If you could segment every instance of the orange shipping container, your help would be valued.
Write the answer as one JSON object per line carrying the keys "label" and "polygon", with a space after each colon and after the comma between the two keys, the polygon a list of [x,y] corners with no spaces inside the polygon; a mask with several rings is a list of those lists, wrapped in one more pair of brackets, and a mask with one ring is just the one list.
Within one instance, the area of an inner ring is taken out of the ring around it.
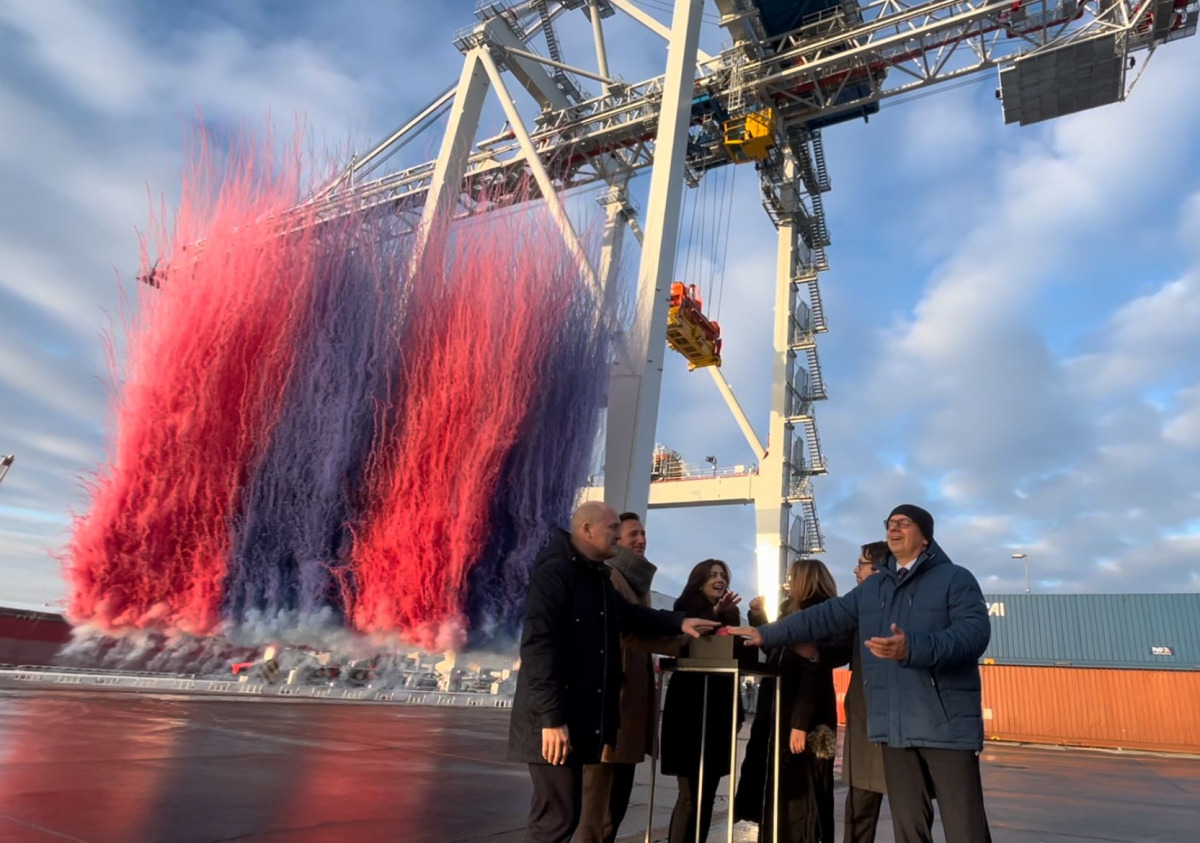
{"label": "orange shipping container", "polygon": [[838,723],[845,724],[846,720],[844,706],[844,698],[850,682],[851,672],[846,669],[839,669],[832,672],[834,680],[837,701]]}
{"label": "orange shipping container", "polygon": [[[982,665],[984,731],[987,739],[1056,745],[1200,753],[1200,671],[1171,671],[1057,667]],[[843,702],[850,675],[849,670],[834,671],[840,724],[845,722]]]}
{"label": "orange shipping container", "polygon": [[1200,753],[1200,718],[1196,717],[1200,698],[1200,671],[1176,671],[986,665],[980,667],[983,684],[984,729],[988,739],[1075,746],[1154,750]]}

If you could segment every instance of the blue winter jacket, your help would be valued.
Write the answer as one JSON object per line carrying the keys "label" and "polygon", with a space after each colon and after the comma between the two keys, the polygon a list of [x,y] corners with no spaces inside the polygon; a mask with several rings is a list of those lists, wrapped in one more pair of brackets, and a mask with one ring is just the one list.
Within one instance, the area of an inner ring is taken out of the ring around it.
{"label": "blue winter jacket", "polygon": [[[871,577],[846,594],[759,628],[764,648],[843,637],[857,632],[861,651],[870,741],[896,747],[927,747],[981,750],[983,738],[979,660],[990,640],[990,625],[986,604],[976,579],[969,571],[952,563],[937,544],[932,542],[901,581],[892,555]],[[903,662],[877,658],[864,646],[866,638],[890,636],[893,622],[908,635],[908,656]]]}

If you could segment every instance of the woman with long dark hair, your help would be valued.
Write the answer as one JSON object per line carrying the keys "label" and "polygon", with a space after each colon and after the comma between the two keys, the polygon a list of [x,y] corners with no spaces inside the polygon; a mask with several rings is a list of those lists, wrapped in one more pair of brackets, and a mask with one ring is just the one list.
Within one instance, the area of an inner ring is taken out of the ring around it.
{"label": "woman with long dark hair", "polygon": [[[661,752],[662,774],[678,776],[679,793],[670,824],[669,843],[695,843],[698,821],[701,841],[707,839],[717,790],[722,777],[728,774],[731,762],[731,725],[733,714],[734,687],[732,675],[712,676],[695,673],[677,673],[670,678],[663,710]],[[707,559],[693,568],[683,592],[674,604],[675,611],[733,626],[740,622],[739,596],[730,589],[730,569],[723,560]],[[699,789],[700,750],[702,728],[705,734],[704,747],[705,776],[703,793]],[[704,702],[707,682],[707,710],[705,715]],[[739,725],[742,718],[739,699]]]}
{"label": "woman with long dark hair", "polygon": [[[807,644],[797,648],[781,648],[768,653],[768,664],[778,667],[782,684],[780,730],[779,843],[834,843],[834,788],[833,761],[836,749],[837,707],[832,670],[849,660],[849,647],[816,647]],[[775,678],[764,681],[735,800],[735,818],[759,823],[759,843],[773,841],[773,783]],[[788,595],[780,607],[780,617],[809,608],[837,595],[836,585],[826,565],[815,559],[800,559],[793,564],[788,577]],[[761,596],[751,601],[749,619],[754,627],[768,622]]]}

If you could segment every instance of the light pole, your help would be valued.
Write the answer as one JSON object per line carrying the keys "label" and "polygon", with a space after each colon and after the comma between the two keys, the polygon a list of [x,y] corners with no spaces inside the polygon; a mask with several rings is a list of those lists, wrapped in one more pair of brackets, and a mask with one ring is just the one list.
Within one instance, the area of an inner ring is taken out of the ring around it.
{"label": "light pole", "polygon": [[1026,593],[1030,595],[1031,591],[1030,566],[1029,558],[1026,553],[1013,553],[1011,558],[1024,560],[1025,565],[1026,585]]}
{"label": "light pole", "polygon": [[2,482],[15,460],[15,455],[9,454],[11,455],[0,456],[0,482]]}

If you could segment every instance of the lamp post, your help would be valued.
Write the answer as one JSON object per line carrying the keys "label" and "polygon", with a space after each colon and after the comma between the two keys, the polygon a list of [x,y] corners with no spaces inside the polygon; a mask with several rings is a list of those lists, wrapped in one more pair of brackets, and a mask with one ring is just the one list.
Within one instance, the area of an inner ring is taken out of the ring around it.
{"label": "lamp post", "polygon": [[1030,567],[1029,556],[1025,553],[1014,553],[1010,556],[1014,559],[1019,559],[1024,560],[1026,580],[1026,593],[1030,595],[1031,591]]}
{"label": "lamp post", "polygon": [[15,455],[9,454],[11,455],[0,456],[0,482],[2,482],[15,460]]}

